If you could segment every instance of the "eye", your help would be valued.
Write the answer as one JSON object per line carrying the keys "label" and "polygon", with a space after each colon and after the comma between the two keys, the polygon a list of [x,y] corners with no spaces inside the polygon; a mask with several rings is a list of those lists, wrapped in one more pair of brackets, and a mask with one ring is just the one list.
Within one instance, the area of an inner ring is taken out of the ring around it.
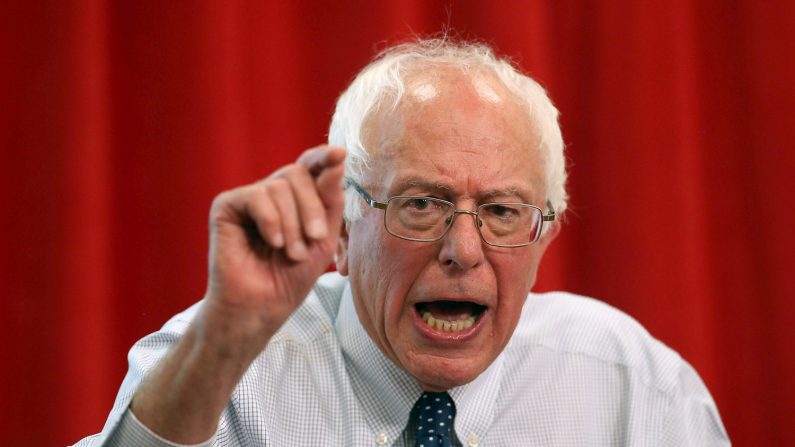
{"label": "eye", "polygon": [[415,209],[421,211],[426,209],[431,205],[431,200],[424,198],[412,198],[407,200],[404,206],[406,207]]}
{"label": "eye", "polygon": [[497,217],[508,219],[512,218],[518,215],[518,210],[512,207],[495,204],[487,207],[489,213]]}
{"label": "eye", "polygon": [[403,197],[399,200],[395,202],[397,208],[403,213],[416,217],[423,216],[428,217],[433,216],[435,217],[444,214],[448,211],[449,207],[447,203],[431,197],[415,196],[417,197]]}

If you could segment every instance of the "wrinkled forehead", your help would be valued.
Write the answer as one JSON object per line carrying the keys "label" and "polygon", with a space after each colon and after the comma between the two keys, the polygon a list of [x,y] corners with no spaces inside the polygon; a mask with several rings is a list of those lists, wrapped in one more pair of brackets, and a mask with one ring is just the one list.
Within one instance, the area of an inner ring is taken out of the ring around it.
{"label": "wrinkled forehead", "polygon": [[[407,75],[402,96],[395,107],[381,107],[365,121],[363,140],[371,157],[370,174],[377,181],[389,176],[389,169],[396,167],[402,159],[408,157],[415,162],[422,159],[436,161],[443,159],[452,162],[452,170],[461,159],[461,152],[479,153],[489,160],[498,159],[487,167],[495,170],[506,163],[526,165],[527,180],[534,183],[541,178],[537,175],[540,165],[539,138],[526,107],[493,75],[477,69],[463,69],[456,67],[436,67],[428,70],[418,70]],[[433,157],[440,152],[449,151],[450,157]],[[505,163],[498,163],[501,158]]]}
{"label": "wrinkled forehead", "polygon": [[[362,128],[362,138],[370,156],[374,158],[387,155],[382,150],[394,147],[402,135],[395,127],[400,126],[402,130],[414,118],[430,115],[436,116],[441,108],[451,115],[458,111],[464,112],[474,109],[480,109],[481,113],[510,118],[511,125],[525,131],[527,140],[538,140],[538,135],[527,106],[500,81],[497,76],[483,68],[477,67],[463,67],[446,64],[425,63],[405,69],[403,89],[398,99],[393,95],[387,94],[364,121]],[[389,137],[394,140],[386,141],[387,134],[384,130],[385,126],[390,128]]]}

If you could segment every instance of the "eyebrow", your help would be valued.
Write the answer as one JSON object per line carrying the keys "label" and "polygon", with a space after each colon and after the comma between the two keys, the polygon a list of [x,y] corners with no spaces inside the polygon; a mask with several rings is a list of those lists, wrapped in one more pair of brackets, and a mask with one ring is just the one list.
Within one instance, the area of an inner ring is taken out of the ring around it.
{"label": "eyebrow", "polygon": [[[453,196],[453,190],[450,186],[443,183],[426,180],[421,178],[410,177],[405,179],[400,180],[390,192],[390,197],[396,195],[401,195],[407,190],[411,188],[417,188],[426,189],[430,191],[444,193],[449,196]],[[528,190],[527,194],[523,194],[521,188],[514,186],[500,189],[490,189],[479,195],[478,200],[482,201],[502,196],[513,196],[526,203],[533,203],[529,200],[533,192]]]}
{"label": "eyebrow", "polygon": [[404,195],[406,190],[413,188],[417,188],[433,192],[442,193],[448,195],[452,195],[452,190],[449,186],[439,182],[430,181],[422,178],[409,177],[404,179],[399,179],[388,192],[389,197],[400,195]]}
{"label": "eyebrow", "polygon": [[453,190],[449,186],[439,182],[435,182],[418,179],[411,179],[404,183],[401,189],[404,190],[414,187],[418,187],[447,192],[451,192]]}
{"label": "eyebrow", "polygon": [[520,192],[519,188],[513,187],[502,189],[495,189],[486,191],[482,196],[483,199],[491,198],[501,196],[514,196],[519,198],[524,201],[528,201],[530,199]]}

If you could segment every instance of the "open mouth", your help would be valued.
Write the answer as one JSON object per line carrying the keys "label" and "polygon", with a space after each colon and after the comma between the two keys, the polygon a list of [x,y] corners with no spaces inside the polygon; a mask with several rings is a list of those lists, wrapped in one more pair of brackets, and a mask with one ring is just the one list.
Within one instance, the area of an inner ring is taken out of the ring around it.
{"label": "open mouth", "polygon": [[467,329],[473,326],[477,320],[485,311],[488,307],[471,302],[463,301],[432,301],[430,302],[419,303],[414,306],[418,313],[427,326],[433,329],[444,332],[459,332]]}

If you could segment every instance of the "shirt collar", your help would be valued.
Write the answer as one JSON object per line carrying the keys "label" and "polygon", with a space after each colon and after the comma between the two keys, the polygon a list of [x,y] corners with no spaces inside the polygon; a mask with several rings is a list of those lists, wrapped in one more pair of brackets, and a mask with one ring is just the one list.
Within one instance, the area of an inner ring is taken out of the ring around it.
{"label": "shirt collar", "polygon": [[346,367],[351,380],[351,386],[363,410],[363,416],[374,433],[384,433],[392,440],[399,438],[407,424],[410,412],[421,393],[421,388],[413,378],[387,358],[374,343],[361,324],[354,306],[349,283],[344,290],[335,324],[336,331],[346,362]]}
{"label": "shirt collar", "polygon": [[472,382],[449,390],[450,394],[456,404],[455,430],[459,440],[465,441],[473,436],[483,439],[494,418],[495,404],[500,391],[503,366],[504,362],[504,352],[499,354],[492,364]]}

